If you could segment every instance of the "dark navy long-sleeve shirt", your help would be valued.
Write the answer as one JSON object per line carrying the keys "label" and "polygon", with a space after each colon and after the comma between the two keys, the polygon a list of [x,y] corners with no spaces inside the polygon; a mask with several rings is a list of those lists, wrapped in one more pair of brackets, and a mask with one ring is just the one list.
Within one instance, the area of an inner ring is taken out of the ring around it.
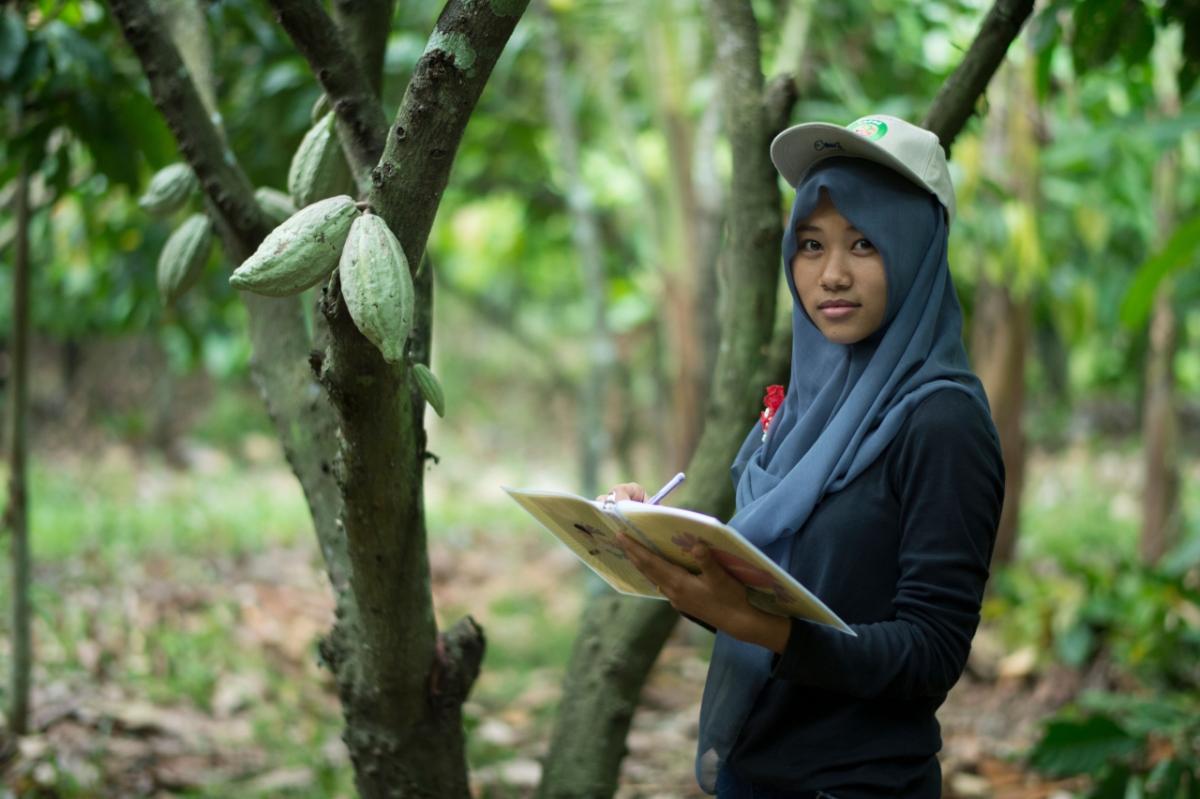
{"label": "dark navy long-sleeve shirt", "polygon": [[941,777],[936,755],[942,744],[935,712],[963,671],[977,624],[1004,495],[1004,471],[998,440],[985,410],[968,394],[951,389],[934,392],[919,404],[875,463],[843,489],[823,497],[796,536],[789,571],[854,628],[857,638],[814,623],[793,619],[787,649],[773,659],[773,671],[726,762],[744,778],[785,789],[824,790],[841,799],[900,796],[922,799],[941,797]]}

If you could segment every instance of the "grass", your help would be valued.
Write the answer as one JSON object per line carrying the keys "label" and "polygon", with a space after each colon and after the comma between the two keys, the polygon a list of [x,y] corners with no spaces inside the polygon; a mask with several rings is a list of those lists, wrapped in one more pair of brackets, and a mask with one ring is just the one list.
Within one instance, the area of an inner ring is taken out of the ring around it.
{"label": "grass", "polygon": [[49,463],[35,458],[30,473],[30,534],[35,560],[55,561],[78,557],[98,556],[108,563],[116,564],[155,554],[173,556],[250,552],[265,546],[295,543],[298,537],[311,535],[311,522],[297,481],[276,469],[261,473],[232,463],[206,474],[172,471],[151,455],[142,464],[122,460],[91,463],[72,461]]}
{"label": "grass", "polygon": [[[212,715],[224,679],[257,674],[262,680],[243,712],[251,722],[251,745],[263,751],[268,769],[309,767],[313,778],[304,790],[255,790],[251,782],[217,785],[178,794],[191,797],[246,796],[336,797],[353,795],[350,764],[320,754],[337,748],[343,722],[327,674],[315,666],[315,636],[297,659],[245,638],[246,618],[230,576],[231,564],[282,549],[310,549],[317,564],[309,514],[297,483],[280,461],[260,462],[204,450],[190,471],[174,471],[153,455],[135,456],[120,448],[88,462],[68,457],[34,460],[31,475],[31,537],[39,573],[34,583],[40,680],[79,685],[105,681],[156,706],[186,706]],[[515,745],[469,735],[468,760],[473,769],[498,764],[543,745],[556,711],[558,686],[569,659],[587,579],[583,568],[560,589],[529,584],[529,576],[553,545],[498,488],[493,496],[449,474],[431,476],[427,518],[431,544],[451,552],[455,570],[467,556],[493,558],[492,576],[437,611],[444,624],[470,611],[486,627],[488,642],[482,673],[463,712],[467,730],[477,730],[486,720],[503,719],[518,732]],[[1080,449],[1030,461],[1019,545],[1024,571],[997,578],[1027,580],[1045,595],[1038,607],[1056,609],[1067,619],[1085,600],[1075,582],[1046,580],[1035,564],[1055,564],[1082,555],[1106,560],[1136,552],[1139,506],[1132,475],[1141,467],[1135,451]],[[1200,481],[1193,464],[1183,482],[1186,517],[1200,519]],[[1056,619],[1032,616],[1012,627],[1026,640],[1036,640]],[[56,796],[93,796],[63,766]],[[212,416],[217,439],[233,436],[236,415],[226,409]],[[182,592],[163,599],[135,595],[149,584]],[[487,796],[521,795],[500,786],[488,788]],[[8,673],[7,650],[0,642],[0,673]],[[203,587],[201,599],[191,603],[185,594],[195,586]],[[7,636],[7,606],[0,622],[0,641]],[[469,456],[457,455],[445,463],[471,461]]]}

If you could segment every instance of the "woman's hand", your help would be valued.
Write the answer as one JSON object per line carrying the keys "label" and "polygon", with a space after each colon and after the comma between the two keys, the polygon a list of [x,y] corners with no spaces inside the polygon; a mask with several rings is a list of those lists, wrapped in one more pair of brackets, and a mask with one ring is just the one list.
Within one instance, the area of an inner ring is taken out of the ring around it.
{"label": "woman's hand", "polygon": [[[613,496],[613,500],[616,501],[627,499],[639,502],[645,502],[647,497],[645,489],[639,484],[635,482],[617,484],[610,492]],[[608,495],[600,495],[596,497],[596,501],[604,501]]]}
{"label": "woman's hand", "polygon": [[712,557],[707,547],[701,546],[692,552],[701,570],[696,575],[670,562],[623,534],[617,533],[617,539],[632,564],[658,587],[674,608],[682,613],[695,617],[738,639],[763,646],[775,652],[783,652],[790,634],[791,624],[790,619],[760,610],[749,603],[745,587]]}

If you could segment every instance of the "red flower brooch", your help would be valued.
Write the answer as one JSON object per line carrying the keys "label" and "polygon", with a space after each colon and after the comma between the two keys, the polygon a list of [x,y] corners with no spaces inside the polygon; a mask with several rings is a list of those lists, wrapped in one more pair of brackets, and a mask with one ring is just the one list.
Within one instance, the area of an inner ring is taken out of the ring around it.
{"label": "red flower brooch", "polygon": [[776,385],[767,386],[764,398],[764,410],[760,415],[760,419],[762,423],[763,435],[762,439],[765,443],[769,426],[776,412],[783,402],[785,394],[785,389],[783,385]]}

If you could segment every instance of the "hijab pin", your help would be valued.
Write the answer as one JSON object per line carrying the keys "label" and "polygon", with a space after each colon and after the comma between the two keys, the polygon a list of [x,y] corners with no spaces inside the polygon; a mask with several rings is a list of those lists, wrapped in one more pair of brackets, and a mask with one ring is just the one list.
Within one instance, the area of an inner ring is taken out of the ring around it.
{"label": "hijab pin", "polygon": [[775,384],[767,386],[764,398],[764,409],[760,415],[763,431],[762,441],[765,442],[769,425],[778,409],[781,405],[785,395],[785,390],[783,385]]}

